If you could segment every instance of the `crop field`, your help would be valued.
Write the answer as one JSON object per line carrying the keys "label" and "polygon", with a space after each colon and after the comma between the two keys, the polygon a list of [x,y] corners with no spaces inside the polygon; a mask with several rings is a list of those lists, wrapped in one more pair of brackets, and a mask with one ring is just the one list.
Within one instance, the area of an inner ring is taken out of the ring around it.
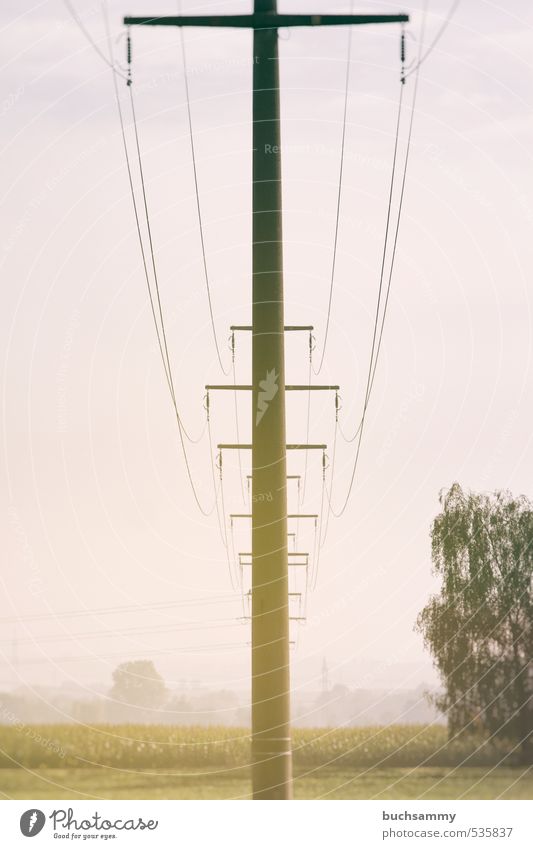
{"label": "crop field", "polygon": [[[21,726],[0,727],[0,793],[3,798],[193,798],[250,798],[250,736],[248,730],[223,727],[202,727],[126,725],[88,727],[75,725]],[[294,730],[295,797],[303,799],[438,798],[533,798],[533,770],[518,765],[512,745],[471,739],[449,744],[443,726],[409,726]]]}

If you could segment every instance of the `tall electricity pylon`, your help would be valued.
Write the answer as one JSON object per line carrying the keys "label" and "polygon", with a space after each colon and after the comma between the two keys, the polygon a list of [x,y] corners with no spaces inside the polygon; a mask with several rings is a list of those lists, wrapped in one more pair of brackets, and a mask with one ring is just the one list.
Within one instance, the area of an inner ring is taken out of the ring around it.
{"label": "tall electricity pylon", "polygon": [[253,795],[255,799],[292,799],[292,760],[290,726],[289,622],[287,520],[284,324],[280,113],[278,27],[354,25],[408,22],[408,15],[278,14],[276,0],[254,0],[254,12],[246,15],[202,16],[187,15],[173,16],[125,17],[125,25],[248,28],[253,30],[253,211],[252,322],[252,751]]}

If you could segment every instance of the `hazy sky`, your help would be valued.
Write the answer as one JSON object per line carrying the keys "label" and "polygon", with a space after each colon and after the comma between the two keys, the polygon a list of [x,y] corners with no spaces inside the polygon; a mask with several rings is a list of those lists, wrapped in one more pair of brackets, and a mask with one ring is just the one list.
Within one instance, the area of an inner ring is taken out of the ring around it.
{"label": "hazy sky", "polygon": [[[249,625],[240,623],[241,598],[233,592],[215,515],[202,517],[191,498],[158,352],[136,236],[110,70],[92,49],[60,0],[3,0],[1,15],[2,222],[0,239],[3,421],[1,646],[4,657],[0,684],[107,681],[120,659],[152,656],[169,683],[192,678],[244,690],[249,682]],[[352,498],[342,519],[330,519],[315,590],[308,597],[306,626],[294,626],[293,677],[296,686],[319,687],[322,657],[328,660],[331,679],[353,686],[412,686],[432,679],[431,663],[412,624],[436,584],[431,575],[429,531],[440,489],[457,480],[470,489],[508,488],[532,497],[531,279],[533,255],[532,6],[524,0],[500,4],[463,1],[440,43],[422,67],[400,238],[384,341]],[[197,222],[178,31],[133,31],[134,85],[160,283],[181,413],[193,434],[202,430],[204,383],[226,381],[219,370],[210,328]],[[352,435],[361,412],[378,281],[399,83],[399,29],[389,26],[354,29],[338,260],[329,341],[321,381],[341,384],[343,430]],[[332,254],[347,50],[346,28],[281,33],[286,323],[315,324],[317,355],[322,351]],[[251,321],[251,34],[240,32],[186,32],[199,186],[217,332],[227,367],[229,324]],[[111,1],[109,7],[117,60],[124,61],[121,15],[175,12],[173,3]],[[236,441],[233,396],[227,393],[211,398],[213,441]],[[316,394],[311,409],[311,441],[333,442],[333,398]],[[213,500],[208,440],[190,446],[191,466],[204,504]],[[410,11],[409,60],[414,59],[420,27],[420,3],[358,3],[357,11]],[[351,474],[355,446],[338,440],[333,508],[342,505]],[[292,333],[287,345],[288,381],[308,381],[307,338]],[[225,458],[224,495],[227,512],[244,512],[236,455]],[[75,3],[84,25],[103,51],[107,50],[100,3]],[[288,440],[305,440],[306,397],[288,400]],[[320,456],[309,455],[305,512],[318,510],[321,490]],[[237,340],[236,380],[250,382],[250,339],[242,333]],[[156,610],[54,618],[53,612],[173,604]],[[286,1],[281,11],[349,11],[347,3]],[[451,3],[429,0],[426,44],[436,35]],[[249,12],[249,3],[190,3],[184,11]],[[249,441],[249,397],[238,400],[241,441]],[[234,533],[237,550],[250,550],[249,527],[242,521]],[[314,535],[302,525],[298,547],[308,551]],[[133,151],[126,86],[118,80]],[[290,457],[290,472],[303,472],[303,457]],[[403,111],[402,152],[410,114]],[[248,472],[249,452],[241,457],[243,475]],[[413,76],[403,93],[409,107]],[[15,634],[19,663],[13,667]],[[298,509],[294,489],[289,511]]]}

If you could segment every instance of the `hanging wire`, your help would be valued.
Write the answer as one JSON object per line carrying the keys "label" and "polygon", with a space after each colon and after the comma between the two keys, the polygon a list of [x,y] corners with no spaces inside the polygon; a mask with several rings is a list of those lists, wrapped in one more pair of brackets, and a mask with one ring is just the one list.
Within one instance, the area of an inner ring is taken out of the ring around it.
{"label": "hanging wire", "polygon": [[[352,32],[353,28],[349,27],[344,99],[343,120],[338,185],[336,212],[332,261],[326,325],[324,336],[324,341],[318,370],[312,369],[317,376],[321,371],[323,366],[327,345],[331,314],[335,276],[341,206],[345,148],[348,104],[351,64],[352,42]],[[351,11],[353,11],[353,1],[351,4]]]}
{"label": "hanging wire", "polygon": [[322,534],[322,530],[324,522],[325,512],[324,506],[325,504],[327,460],[325,452],[323,450],[322,459],[322,481],[320,505],[319,516],[320,514],[320,522],[319,527],[315,522],[315,532],[313,562],[311,570],[311,574],[306,582],[306,589],[315,590],[317,582],[319,570],[321,550],[320,541]]}
{"label": "hanging wire", "polygon": [[[312,331],[309,334],[309,358],[308,379],[307,406],[306,429],[306,445],[309,444],[310,430],[311,398],[312,391],[311,391],[312,369],[313,340]],[[304,453],[304,469],[303,484],[301,502],[299,501],[301,505],[305,502],[305,498],[308,469],[308,463],[309,453],[307,447]]]}
{"label": "hanging wire", "polygon": [[354,434],[350,437],[346,437],[340,425],[341,435],[346,442],[353,442],[359,435],[370,397],[372,377],[378,332],[382,296],[385,277],[385,271],[389,240],[392,212],[392,206],[396,176],[396,171],[399,143],[403,101],[404,85],[401,81],[396,122],[394,147],[389,189],[386,221],[381,260],[379,281],[371,347],[362,416],[359,424]]}
{"label": "hanging wire", "polygon": [[197,213],[201,246],[203,266],[209,310],[212,332],[218,360],[221,369],[224,375],[228,375],[230,370],[224,368],[217,336],[212,303],[210,282],[205,245],[203,222],[202,215],[199,192],[195,146],[192,121],[188,75],[185,42],[184,34],[182,28],[180,28],[180,38],[182,62],[186,97],[187,114],[194,182]]}
{"label": "hanging wire", "polygon": [[[115,73],[113,77],[115,96],[122,132],[123,149],[125,153],[129,182],[142,258],[145,277],[158,344],[167,383],[175,411],[180,421],[184,436],[190,442],[195,444],[201,441],[206,431],[206,422],[198,437],[192,437],[185,426],[178,411],[171,366],[167,343],[156,269],[155,258],[152,243],[146,195],[144,188],[144,175],[133,100],[131,67],[132,59],[131,36],[128,28],[127,39],[127,77],[124,77],[129,88],[134,122],[139,171],[143,188],[144,205],[148,232],[149,232],[152,263],[154,271],[159,317],[158,322],[142,234],[130,160],[126,137],[122,108]],[[110,54],[112,56],[111,40],[107,12],[107,7],[104,2],[103,9]]]}
{"label": "hanging wire", "polygon": [[79,17],[70,0],[63,0],[64,5],[72,18],[84,36],[87,41],[97,54],[112,71],[118,76],[125,81],[127,81],[127,77],[118,69],[116,64],[112,59],[107,57],[92,37]]}
{"label": "hanging wire", "polygon": [[420,67],[426,60],[433,51],[441,39],[452,20],[460,4],[460,0],[454,0],[451,5],[447,15],[431,43],[422,56],[419,56],[414,67],[410,68],[403,79],[406,79],[414,73],[416,73]]}
{"label": "hanging wire", "polygon": [[[102,7],[106,29],[115,97],[120,124],[123,145],[130,189],[134,210],[137,232],[149,294],[153,318],[157,329],[157,321],[154,301],[151,289],[138,209],[128,148],[123,114],[118,90],[117,75],[114,66],[108,15],[105,2]],[[178,427],[179,438],[184,459],[188,478],[194,499],[200,512],[206,516],[211,515],[216,505],[216,491],[214,505],[207,510],[201,503],[193,477],[185,444],[185,431],[177,405],[169,361],[167,361],[165,370],[171,394],[175,416]],[[158,332],[158,338],[161,354],[165,366],[165,358],[164,351],[169,349],[161,343],[161,337]],[[145,210],[148,219],[148,210],[146,202],[145,194]],[[155,267],[155,257],[152,252],[153,263]],[[128,85],[131,97],[132,86]],[[142,168],[142,159],[138,164]],[[137,144],[137,148],[140,155],[140,149]],[[163,323],[161,314],[162,329],[163,331]]]}
{"label": "hanging wire", "polygon": [[241,602],[242,606],[243,618],[247,617],[246,609],[246,605],[244,589],[244,577],[242,564],[238,562],[235,544],[234,529],[234,522],[232,518],[230,518],[230,537],[231,557],[238,580],[238,585],[240,586]]}
{"label": "hanging wire", "polygon": [[[399,230],[400,225],[409,159],[416,102],[418,90],[420,61],[418,61],[415,76],[408,133],[396,222],[387,288],[378,340],[376,345],[376,323],[374,329],[372,352],[375,348],[375,359],[373,367],[371,354],[370,365],[362,417],[358,428],[351,441],[358,435],[357,448],[348,491],[342,506],[339,510],[335,510],[332,505],[330,493],[328,492],[328,500],[329,508],[335,517],[340,517],[345,511],[352,491],[359,459],[368,403],[373,384],[381,346],[390,293],[395,261]],[[424,1],[419,41],[418,57],[420,58],[423,45],[427,13],[428,0]],[[392,193],[391,189],[387,219],[386,233],[388,232],[390,216],[390,209]],[[402,93],[405,80],[403,72],[400,84]],[[382,284],[380,279],[380,293],[378,297],[378,305],[381,295]],[[397,141],[394,148],[396,152]],[[397,137],[399,131],[397,127]]]}
{"label": "hanging wire", "polygon": [[223,468],[222,451],[219,452],[219,464],[220,484],[219,488],[221,501],[221,508],[220,510],[224,536],[223,541],[226,552],[226,558],[232,586],[232,588],[236,591],[238,587],[238,577],[236,583],[234,579],[233,570],[230,558],[230,547],[229,547],[227,530],[225,500],[223,478]]}
{"label": "hanging wire", "polygon": [[178,411],[175,387],[167,337],[158,276],[147,197],[144,175],[143,159],[141,151],[137,119],[131,77],[129,77],[127,85],[129,93],[134,132],[135,143],[145,216],[153,274],[156,297],[157,311],[159,315],[160,331],[157,322],[153,295],[150,285],[149,290],[152,312],[154,318],[160,351],[162,356],[172,401],[177,416],[184,435],[190,443],[196,444],[202,440],[206,430],[206,422],[198,437],[192,437],[188,432]]}
{"label": "hanging wire", "polygon": [[[236,562],[232,567],[232,559],[230,555],[230,545],[228,541],[227,527],[225,518],[226,514],[223,475],[223,455],[221,450],[218,456],[218,461],[219,477],[220,481],[219,485],[220,501],[220,512],[218,508],[218,497],[217,500],[217,513],[222,540],[226,551],[226,558],[232,589],[237,592],[240,584],[242,590],[242,580],[239,583],[239,571]],[[233,576],[235,571],[236,577]]]}
{"label": "hanging wire", "polygon": [[325,524],[325,528],[321,530],[321,536],[319,544],[321,550],[324,547],[329,529],[329,523],[331,512],[329,508],[329,502],[332,497],[335,480],[335,473],[337,450],[337,442],[340,404],[338,391],[335,394],[335,423],[334,432],[330,477],[330,486],[328,500],[328,510],[326,511]]}
{"label": "hanging wire", "polygon": [[[213,461],[214,449],[210,420],[210,410],[209,393],[206,394],[207,422],[211,463],[210,464],[211,477],[215,494],[215,506],[220,537],[225,548],[228,549],[227,533],[224,519],[221,519],[221,512],[219,505],[219,497],[222,491],[222,451],[217,456],[217,460]],[[218,485],[216,479],[216,470],[218,470],[219,476]],[[232,588],[233,586],[233,578],[232,580]],[[222,515],[224,517],[224,511]]]}
{"label": "hanging wire", "polygon": [[[320,556],[320,549],[318,543],[319,539],[318,530],[318,519],[315,519],[315,527],[313,537],[313,568],[316,579],[313,580],[313,587],[315,587],[318,576],[318,571]],[[306,580],[305,600],[304,607],[304,616],[307,616],[307,599],[308,597],[307,584]]]}
{"label": "hanging wire", "polygon": [[[238,398],[236,386],[235,348],[235,333],[233,330],[230,339],[232,377],[234,389],[233,393],[236,433],[236,441],[239,446],[240,444],[240,430],[238,408]],[[237,450],[238,457],[239,475],[240,487],[243,504],[246,504],[246,498],[244,490],[244,486],[242,470],[241,448]]]}

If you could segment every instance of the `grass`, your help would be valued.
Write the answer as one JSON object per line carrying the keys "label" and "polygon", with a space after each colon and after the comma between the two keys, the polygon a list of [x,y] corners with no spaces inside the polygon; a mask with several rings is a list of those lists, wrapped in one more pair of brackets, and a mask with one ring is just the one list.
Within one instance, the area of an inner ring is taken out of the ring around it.
{"label": "grass", "polygon": [[[500,768],[491,772],[482,768],[419,767],[412,770],[404,768],[371,769],[361,776],[353,770],[322,768],[308,774],[296,769],[294,787],[295,799],[459,799],[494,799],[498,797],[509,799],[533,799],[533,775],[518,768]],[[249,798],[251,790],[250,777],[247,770],[237,773],[225,771],[206,773],[201,771],[191,772],[187,775],[170,775],[165,771],[127,773],[103,768],[65,769],[41,769],[30,772],[21,768],[0,770],[0,793],[3,798],[16,799],[230,799]]]}
{"label": "grass", "polygon": [[[235,728],[131,725],[100,726],[64,725],[31,726],[20,723],[15,726],[0,726],[0,796],[6,798],[57,799],[224,799],[249,798],[251,792],[249,731]],[[396,726],[331,729],[295,729],[293,740],[296,799],[417,799],[456,799],[533,798],[533,772],[518,766],[511,742],[488,743],[471,737],[449,744],[443,726]]]}

